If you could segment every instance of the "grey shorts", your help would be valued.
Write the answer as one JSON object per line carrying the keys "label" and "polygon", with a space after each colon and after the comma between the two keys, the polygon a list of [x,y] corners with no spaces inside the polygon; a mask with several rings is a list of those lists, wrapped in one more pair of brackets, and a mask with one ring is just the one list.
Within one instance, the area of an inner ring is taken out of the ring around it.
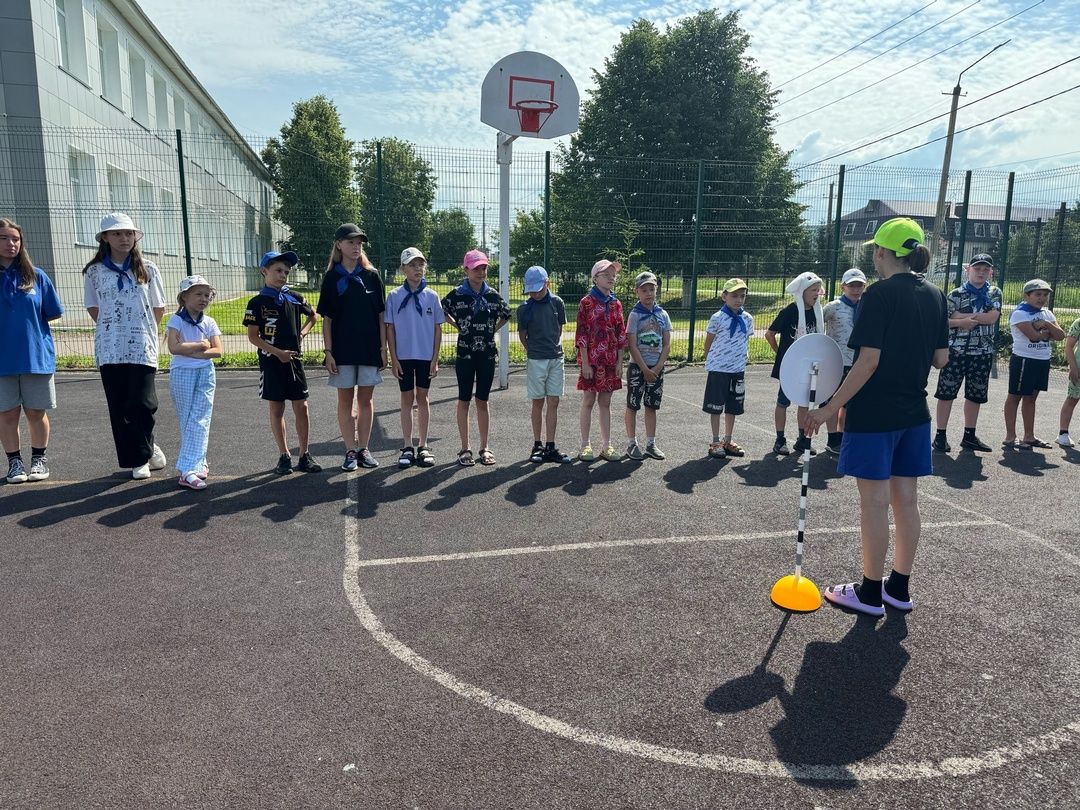
{"label": "grey shorts", "polygon": [[547,397],[562,397],[564,387],[564,357],[548,359],[538,359],[528,358],[526,363],[527,381],[527,398],[531,400],[543,399]]}
{"label": "grey shorts", "polygon": [[329,374],[328,379],[328,385],[340,389],[348,389],[355,386],[370,387],[382,383],[381,375],[378,368],[373,366],[351,365],[339,365],[337,374]]}
{"label": "grey shorts", "polygon": [[57,407],[53,374],[22,374],[20,375],[0,376],[0,411],[8,411],[20,406],[34,410],[49,410]]}

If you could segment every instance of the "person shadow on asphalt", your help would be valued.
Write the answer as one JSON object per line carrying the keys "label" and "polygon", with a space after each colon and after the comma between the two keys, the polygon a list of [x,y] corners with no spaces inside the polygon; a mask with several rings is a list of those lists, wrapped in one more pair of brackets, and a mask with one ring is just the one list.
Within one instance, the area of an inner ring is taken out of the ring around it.
{"label": "person shadow on asphalt", "polygon": [[854,788],[858,781],[848,766],[861,762],[884,750],[893,739],[906,717],[907,703],[893,692],[910,657],[901,643],[907,634],[906,615],[892,610],[884,623],[865,616],[857,617],[853,626],[839,642],[812,642],[807,645],[802,663],[790,693],[782,676],[767,670],[768,662],[791,615],[786,614],[762,662],[752,672],[716,687],[703,702],[709,712],[731,714],[747,711],[776,698],[781,704],[785,716],[769,731],[780,762],[799,783]]}

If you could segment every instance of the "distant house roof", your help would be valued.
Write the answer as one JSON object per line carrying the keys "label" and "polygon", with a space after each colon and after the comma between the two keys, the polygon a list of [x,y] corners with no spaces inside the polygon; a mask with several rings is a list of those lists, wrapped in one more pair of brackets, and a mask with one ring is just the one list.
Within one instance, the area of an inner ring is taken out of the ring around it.
{"label": "distant house roof", "polygon": [[[868,219],[886,219],[899,216],[906,216],[924,218],[933,218],[936,213],[936,203],[932,201],[910,200],[886,200],[870,199],[865,205],[842,216],[841,221],[860,221]],[[1034,221],[1041,217],[1044,221],[1056,217],[1057,208],[1051,207],[1013,205],[1011,212],[1011,222]],[[1005,205],[969,204],[969,219],[978,220],[1003,222],[1005,217]],[[960,214],[963,205],[947,200],[945,208],[945,216],[956,219]]]}

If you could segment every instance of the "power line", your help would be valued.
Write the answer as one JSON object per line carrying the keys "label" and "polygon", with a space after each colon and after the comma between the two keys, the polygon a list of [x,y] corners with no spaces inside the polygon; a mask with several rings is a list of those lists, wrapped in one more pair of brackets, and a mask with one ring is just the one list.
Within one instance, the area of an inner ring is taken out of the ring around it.
{"label": "power line", "polygon": [[[960,134],[995,121],[1017,112],[1024,110],[1075,90],[1080,89],[1080,83],[1070,88],[1063,90],[1039,100],[1019,107],[973,125],[957,130],[954,134]],[[851,168],[850,171],[884,161],[946,139],[948,136],[941,136],[923,143]]]}
{"label": "power line", "polygon": [[811,115],[835,104],[848,99],[866,90],[876,86],[965,43],[1025,13],[1035,7],[1042,4],[1046,0],[1039,0],[1033,4],[1011,16],[1000,21],[964,39],[930,55],[898,71],[848,94],[800,115],[778,122],[774,126],[781,126]]}
{"label": "power line", "polygon": [[1036,161],[1047,160],[1075,154],[1080,154],[1080,150],[1072,150],[1074,151],[1065,152],[1047,156],[1033,157],[1002,163],[985,166],[975,167],[979,169],[990,169]]}
{"label": "power line", "polygon": [[[912,130],[950,114],[948,112],[944,112],[900,130],[852,148],[839,152],[806,165],[811,166],[826,162],[852,152],[858,151]],[[992,97],[1012,89],[1022,84],[1045,75],[1067,64],[1080,60],[1080,56],[1076,56],[1019,81],[960,106],[958,110],[966,108]]]}
{"label": "power line", "polygon": [[863,62],[814,86],[803,92],[779,102],[776,108],[802,97],[866,65],[899,48],[931,30],[954,18],[974,6],[979,4],[983,0],[975,0],[949,16],[930,26]]}
{"label": "power line", "polygon": [[787,80],[774,86],[774,89],[779,89],[804,76],[844,56],[909,19],[937,2],[939,0],[933,0],[931,2],[900,20],[881,30],[844,51]]}

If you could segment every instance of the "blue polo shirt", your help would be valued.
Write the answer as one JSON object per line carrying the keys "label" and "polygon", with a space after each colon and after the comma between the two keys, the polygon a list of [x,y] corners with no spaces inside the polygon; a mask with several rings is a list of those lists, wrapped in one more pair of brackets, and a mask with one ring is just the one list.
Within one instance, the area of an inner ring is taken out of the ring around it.
{"label": "blue polo shirt", "polygon": [[28,290],[18,290],[17,268],[5,269],[0,265],[0,368],[0,376],[12,376],[22,374],[53,374],[56,368],[56,351],[48,321],[60,316],[64,311],[53,283],[41,269],[35,268],[35,284]]}

